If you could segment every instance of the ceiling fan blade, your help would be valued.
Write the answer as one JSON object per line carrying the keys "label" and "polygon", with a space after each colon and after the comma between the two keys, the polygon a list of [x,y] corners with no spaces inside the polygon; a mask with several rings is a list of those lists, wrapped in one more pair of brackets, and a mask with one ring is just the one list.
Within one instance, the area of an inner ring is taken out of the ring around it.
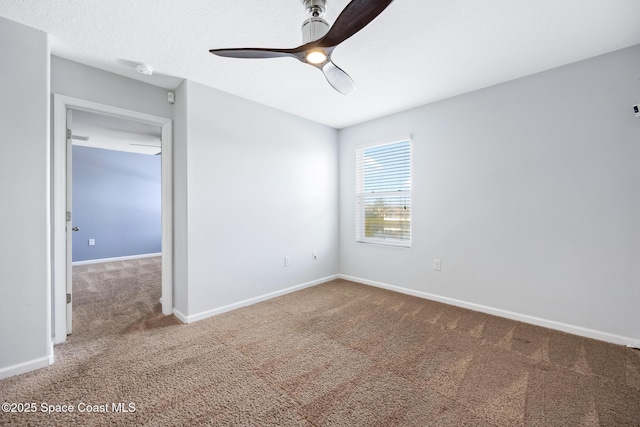
{"label": "ceiling fan blade", "polygon": [[237,48],[235,49],[212,49],[208,51],[215,55],[223,57],[259,59],[263,59],[285,57],[296,57],[296,52],[292,49],[280,49],[258,48]]}
{"label": "ceiling fan blade", "polygon": [[349,95],[354,92],[356,88],[355,84],[349,75],[331,61],[329,61],[321,68],[327,80],[334,89],[341,93],[345,95]]}
{"label": "ceiling fan blade", "polygon": [[362,29],[372,21],[390,5],[393,0],[352,0],[344,9],[338,17],[326,35],[317,42],[320,47],[332,47],[341,43]]}

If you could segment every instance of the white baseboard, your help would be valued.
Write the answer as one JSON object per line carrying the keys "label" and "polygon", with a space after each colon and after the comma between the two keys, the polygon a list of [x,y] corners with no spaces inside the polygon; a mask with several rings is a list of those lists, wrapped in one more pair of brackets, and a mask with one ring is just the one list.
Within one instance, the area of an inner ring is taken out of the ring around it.
{"label": "white baseboard", "polygon": [[128,256],[118,257],[99,259],[80,261],[72,262],[72,266],[83,265],[111,262],[128,260],[139,259],[154,257],[158,257],[162,255],[162,253],[153,253],[149,254],[144,254]]}
{"label": "white baseboard", "polygon": [[21,374],[46,367],[50,365],[50,356],[47,356],[40,358],[18,364],[6,367],[7,368],[0,368],[0,379],[6,378]]}
{"label": "white baseboard", "polygon": [[638,339],[618,335],[568,324],[495,308],[460,300],[405,288],[360,278],[341,274],[340,273],[339,278],[401,293],[476,311],[526,323],[561,331],[576,335],[617,344],[633,347],[639,345]]}
{"label": "white baseboard", "polygon": [[228,305],[203,312],[187,316],[174,309],[174,315],[184,323],[191,323],[236,309],[254,304],[290,293],[330,281],[339,278],[338,274],[330,276],[287,288],[282,290],[266,294]]}
{"label": "white baseboard", "polygon": [[188,318],[187,316],[186,316],[178,310],[174,308],[173,311],[174,316],[178,318],[182,323],[189,323]]}

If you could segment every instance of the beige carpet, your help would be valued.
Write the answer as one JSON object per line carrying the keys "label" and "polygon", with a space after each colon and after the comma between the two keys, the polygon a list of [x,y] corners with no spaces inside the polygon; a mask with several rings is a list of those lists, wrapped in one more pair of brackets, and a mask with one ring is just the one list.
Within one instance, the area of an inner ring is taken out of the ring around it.
{"label": "beige carpet", "polygon": [[[174,318],[160,316],[160,259],[74,267],[75,316],[74,333],[66,344],[56,347],[57,362],[48,368],[0,381],[0,400],[4,402],[36,403],[38,412],[21,414],[0,413],[0,425],[51,425],[378,426],[640,426],[640,352],[358,284],[338,280],[184,326]],[[41,413],[41,404],[74,405],[75,413]],[[78,412],[88,404],[109,412],[99,413]],[[112,403],[119,403],[131,413],[115,412]]]}

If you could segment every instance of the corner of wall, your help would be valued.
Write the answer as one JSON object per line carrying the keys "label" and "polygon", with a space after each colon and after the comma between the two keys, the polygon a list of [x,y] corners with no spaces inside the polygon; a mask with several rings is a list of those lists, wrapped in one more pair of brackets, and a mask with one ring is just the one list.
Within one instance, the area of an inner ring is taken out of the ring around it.
{"label": "corner of wall", "polygon": [[188,140],[188,81],[184,80],[175,90],[174,117],[173,134],[173,170],[174,200],[173,204],[174,234],[173,238],[174,252],[174,314],[184,322],[189,312],[188,301],[188,183],[187,166],[188,154],[187,150]]}

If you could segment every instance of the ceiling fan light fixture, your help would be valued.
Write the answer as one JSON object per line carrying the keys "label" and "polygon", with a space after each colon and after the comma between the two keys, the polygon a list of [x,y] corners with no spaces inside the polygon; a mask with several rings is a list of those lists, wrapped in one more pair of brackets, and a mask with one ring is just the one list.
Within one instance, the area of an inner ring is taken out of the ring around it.
{"label": "ceiling fan light fixture", "polygon": [[309,52],[306,56],[306,61],[312,64],[318,65],[321,64],[325,63],[328,59],[327,55],[322,51],[320,50],[316,50]]}

